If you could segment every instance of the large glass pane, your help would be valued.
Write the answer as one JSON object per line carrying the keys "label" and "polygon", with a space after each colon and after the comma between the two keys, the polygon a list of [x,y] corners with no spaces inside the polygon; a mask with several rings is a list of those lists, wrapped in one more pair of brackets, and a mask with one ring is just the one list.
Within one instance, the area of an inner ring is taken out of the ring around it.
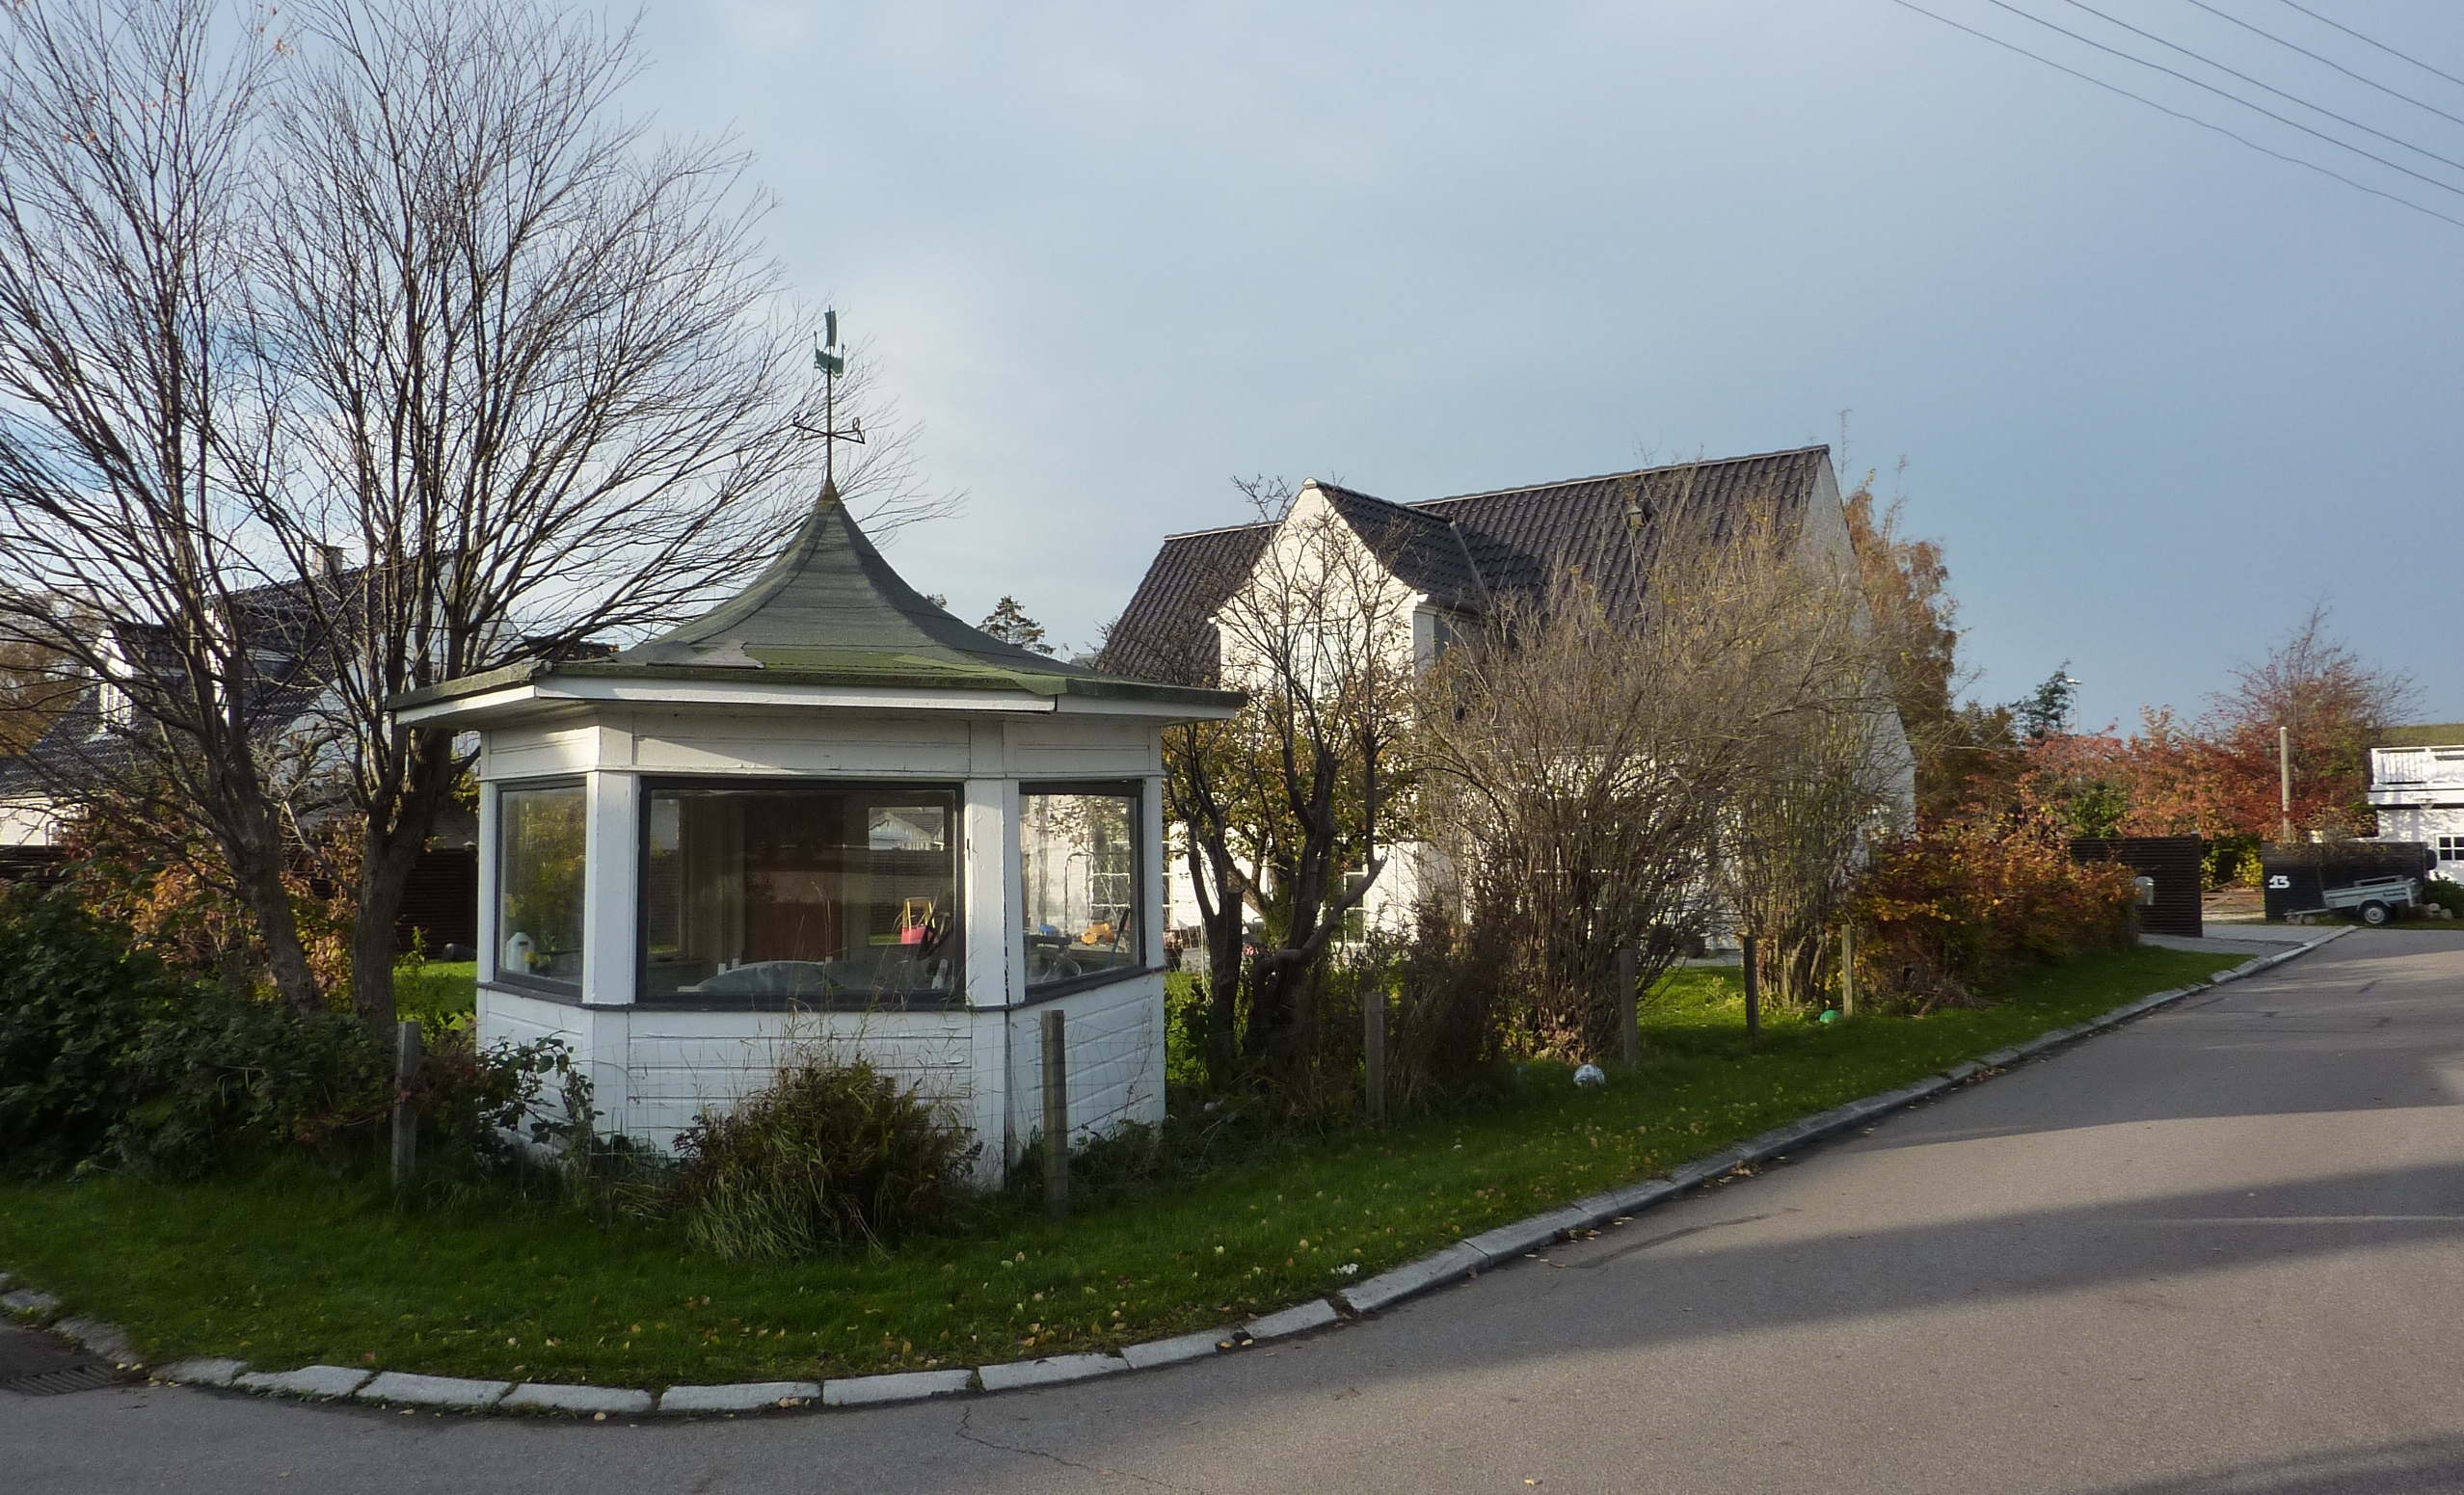
{"label": "large glass pane", "polygon": [[644,995],[899,998],[958,991],[956,791],[937,788],[658,788],[651,795],[643,904]]}
{"label": "large glass pane", "polygon": [[583,887],[586,845],[585,790],[576,785],[530,788],[505,788],[498,792],[498,975],[578,989],[582,974]]}
{"label": "large glass pane", "polygon": [[1137,854],[1138,801],[1133,787],[1111,791],[1026,791],[1022,796],[1022,860],[1028,984],[1031,989],[1113,970],[1142,968],[1142,910]]}

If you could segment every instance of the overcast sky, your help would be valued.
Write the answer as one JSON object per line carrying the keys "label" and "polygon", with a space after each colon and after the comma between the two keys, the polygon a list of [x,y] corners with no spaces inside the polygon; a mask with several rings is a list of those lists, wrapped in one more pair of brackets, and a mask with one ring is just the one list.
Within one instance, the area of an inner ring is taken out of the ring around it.
{"label": "overcast sky", "polygon": [[[1843,471],[1903,490],[1912,529],[1944,543],[1983,698],[2016,698],[2068,658],[2089,727],[2160,702],[2194,707],[2323,596],[2350,643],[2419,679],[2424,720],[2464,719],[2464,540],[2455,448],[2464,231],[1881,0],[1637,0],[1612,5],[652,3],[643,29],[654,66],[633,95],[675,131],[737,134],[779,204],[767,233],[800,294],[839,305],[920,436],[928,478],[971,494],[965,516],[901,535],[891,559],[972,620],[1006,592],[1072,642],[1119,612],[1164,534],[1242,520],[1235,475],[1326,476],[1397,501],[1818,442],[1847,443]],[[2184,0],[2087,0],[2097,9],[2283,91],[2294,103],[2102,21],[2074,0],[2008,4],[2226,87],[2427,177],[2464,184],[2463,86],[2339,32],[2283,0],[2206,1],[2403,94],[2377,92]],[[1915,0],[1930,10],[2462,220],[2464,198],[2027,22],[1995,0]],[[2464,79],[2464,6],[2397,0],[2301,0],[2310,10]]]}

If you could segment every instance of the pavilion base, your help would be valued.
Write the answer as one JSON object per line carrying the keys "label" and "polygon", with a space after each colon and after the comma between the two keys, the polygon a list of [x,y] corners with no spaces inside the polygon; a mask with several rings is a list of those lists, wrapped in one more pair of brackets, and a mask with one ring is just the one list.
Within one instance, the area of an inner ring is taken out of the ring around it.
{"label": "pavilion base", "polygon": [[782,1066],[808,1056],[861,1055],[896,1080],[945,1106],[984,1143],[976,1174],[980,1184],[999,1184],[1042,1125],[1043,1082],[1039,1023],[1045,1012],[1061,1010],[1068,1043],[1067,1091],[1073,1141],[1108,1134],[1123,1122],[1160,1123],[1165,1115],[1165,1022],[1164,975],[1151,973],[1025,1005],[897,1011],[745,1011],[650,1006],[587,1006],[490,985],[478,994],[479,1044],[562,1039],[592,1084],[600,1130],[666,1151],[702,1112],[724,1110],[739,1097],[767,1085]]}

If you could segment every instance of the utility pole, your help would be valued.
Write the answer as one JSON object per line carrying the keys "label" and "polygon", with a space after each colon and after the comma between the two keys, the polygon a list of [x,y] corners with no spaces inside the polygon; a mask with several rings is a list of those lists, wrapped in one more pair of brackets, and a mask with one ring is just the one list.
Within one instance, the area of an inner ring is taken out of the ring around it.
{"label": "utility pole", "polygon": [[2290,726],[2280,726],[2279,734],[2281,830],[2280,844],[2289,845],[2293,841],[2293,827],[2291,814],[2291,770],[2290,759]]}

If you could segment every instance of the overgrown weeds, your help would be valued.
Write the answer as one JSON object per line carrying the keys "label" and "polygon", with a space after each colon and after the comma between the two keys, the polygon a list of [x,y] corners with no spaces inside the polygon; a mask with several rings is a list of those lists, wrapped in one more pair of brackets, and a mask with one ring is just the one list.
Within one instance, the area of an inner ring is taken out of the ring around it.
{"label": "overgrown weeds", "polygon": [[902,1087],[866,1059],[813,1056],[784,1068],[775,1082],[722,1112],[707,1112],[679,1138],[681,1206],[687,1236],[700,1249],[735,1262],[802,1257],[832,1247],[880,1248],[912,1235],[951,1230],[963,1223],[973,1202],[966,1178],[980,1147],[958,1123],[912,1088]]}

